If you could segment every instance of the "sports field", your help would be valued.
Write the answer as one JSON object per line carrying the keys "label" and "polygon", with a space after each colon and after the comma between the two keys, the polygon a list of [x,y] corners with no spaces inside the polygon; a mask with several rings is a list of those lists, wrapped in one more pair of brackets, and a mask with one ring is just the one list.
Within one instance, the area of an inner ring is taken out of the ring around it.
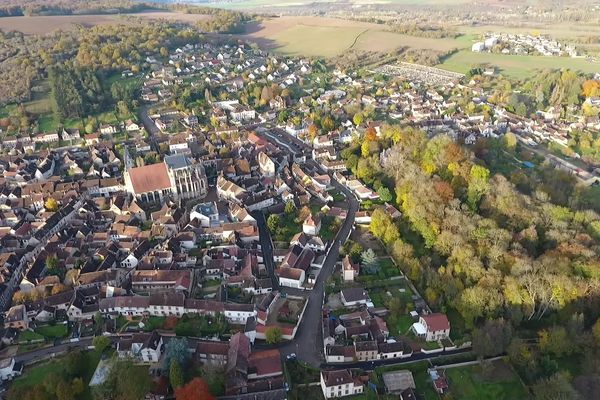
{"label": "sports field", "polygon": [[583,59],[575,59],[567,57],[523,56],[519,55],[508,55],[485,53],[474,53],[469,50],[462,50],[449,57],[441,64],[438,67],[458,72],[465,73],[471,68],[483,64],[489,64],[498,68],[502,74],[519,78],[531,76],[540,70],[547,69],[556,69],[567,68],[580,71],[586,73],[593,73],[600,72],[600,63],[593,63]]}

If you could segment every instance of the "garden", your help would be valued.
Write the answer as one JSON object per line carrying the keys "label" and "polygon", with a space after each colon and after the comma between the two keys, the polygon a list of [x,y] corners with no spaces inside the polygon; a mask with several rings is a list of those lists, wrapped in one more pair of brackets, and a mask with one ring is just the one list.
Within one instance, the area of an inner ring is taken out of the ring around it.
{"label": "garden", "polygon": [[485,362],[479,365],[475,365],[463,367],[445,369],[446,375],[449,382],[450,389],[450,393],[454,398],[467,400],[481,400],[522,399],[528,398],[527,391],[512,368],[507,363],[502,360],[497,360],[492,362]]}

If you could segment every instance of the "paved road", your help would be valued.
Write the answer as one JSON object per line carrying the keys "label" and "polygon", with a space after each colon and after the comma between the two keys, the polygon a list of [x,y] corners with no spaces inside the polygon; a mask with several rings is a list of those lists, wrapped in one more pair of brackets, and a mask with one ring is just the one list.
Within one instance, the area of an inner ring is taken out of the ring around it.
{"label": "paved road", "polygon": [[80,348],[80,349],[92,345],[93,337],[88,337],[82,338],[77,342],[69,343],[62,343],[51,347],[47,347],[34,350],[30,352],[18,354],[14,357],[16,362],[28,363],[34,360],[39,359],[47,358],[55,354],[59,354],[67,351],[71,349]]}
{"label": "paved road", "polygon": [[347,363],[343,363],[329,364],[323,363],[320,365],[320,369],[329,369],[352,368],[359,368],[366,371],[371,371],[377,367],[387,365],[397,365],[415,362],[425,360],[431,360],[439,357],[448,356],[467,353],[471,351],[471,347],[465,348],[449,350],[433,354],[426,354],[421,352],[415,353],[410,357],[402,359],[386,359],[370,361]]}
{"label": "paved road", "polygon": [[[347,197],[348,216],[344,221],[331,246],[312,290],[304,293],[308,293],[308,304],[298,329],[294,340],[286,343],[279,347],[283,357],[295,352],[299,359],[315,367],[319,367],[323,359],[322,331],[321,326],[325,281],[332,275],[339,256],[340,245],[349,237],[354,225],[355,214],[359,208],[359,203],[355,196],[344,186],[332,179],[333,186]],[[261,131],[272,143],[284,148],[290,152],[296,154],[300,151],[306,154],[310,152],[310,147],[279,129],[276,133],[265,131]],[[293,294],[300,291],[289,288],[284,288],[287,293]],[[316,163],[310,161],[308,164],[324,172]],[[271,244],[263,244],[263,235],[261,235],[261,245],[269,249]]]}

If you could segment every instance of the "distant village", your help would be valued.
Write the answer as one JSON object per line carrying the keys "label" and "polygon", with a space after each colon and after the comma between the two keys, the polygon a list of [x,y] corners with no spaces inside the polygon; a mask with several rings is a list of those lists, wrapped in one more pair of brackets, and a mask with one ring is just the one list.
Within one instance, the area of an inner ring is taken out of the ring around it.
{"label": "distant village", "polygon": [[[411,64],[383,66],[366,76],[334,70],[330,87],[322,88],[322,76],[307,59],[269,55],[246,45],[185,45],[170,54],[167,62],[147,58],[148,70],[142,74],[140,119],[101,125],[97,132],[86,134],[77,129],[2,137],[0,163],[0,306],[5,311],[1,341],[7,349],[0,370],[2,381],[16,378],[30,361],[15,346],[45,342],[44,326],[64,325],[67,333],[62,340],[75,346],[96,335],[110,336],[118,356],[152,368],[164,362],[164,346],[179,332],[185,332],[195,364],[221,369],[225,377],[224,397],[240,399],[286,398],[285,362],[303,358],[312,365],[327,364],[318,377],[324,398],[337,398],[361,393],[369,388],[368,377],[362,371],[365,362],[393,363],[419,355],[453,354],[471,346],[469,340],[453,340],[448,316],[431,311],[422,297],[393,263],[379,254],[383,277],[369,280],[367,263],[338,253],[347,240],[366,240],[374,206],[396,219],[402,213],[349,171],[340,154],[352,141],[370,132],[379,135],[385,122],[403,121],[432,135],[446,135],[469,146],[482,137],[498,137],[512,131],[524,145],[534,148],[543,142],[567,143],[571,129],[600,129],[599,118],[582,117],[576,122],[564,122],[554,110],[540,110],[536,119],[523,118],[486,102],[486,91],[457,73]],[[204,85],[224,95],[209,100],[204,108],[187,114],[169,105],[178,90]],[[419,390],[409,370],[390,372],[384,379],[388,392],[411,400]],[[389,325],[391,313],[383,300],[398,296],[409,304],[402,315],[403,331]],[[327,132],[312,132],[311,111],[325,110],[341,123]],[[549,158],[552,163],[571,172],[588,185],[598,181],[598,171],[586,171],[558,157]],[[245,87],[254,82],[277,89],[261,97],[262,104],[256,105],[241,97]],[[406,90],[388,90],[373,78],[373,73],[406,79]],[[430,383],[439,394],[450,388],[442,370],[430,369]],[[457,92],[469,92],[477,108],[470,113],[457,107]],[[353,121],[347,110],[355,105],[370,110],[372,117]],[[516,52],[522,37],[499,36],[490,47],[505,42]],[[529,47],[551,52],[553,42],[537,39]],[[167,398],[159,387],[148,398]],[[331,276],[338,280],[333,291],[326,283]],[[358,86],[364,94],[360,98],[349,93]],[[380,156],[382,166],[390,154],[384,151]],[[187,334],[190,322],[198,328]],[[558,45],[558,51],[569,52],[569,48]],[[134,75],[123,71],[123,79]]]}

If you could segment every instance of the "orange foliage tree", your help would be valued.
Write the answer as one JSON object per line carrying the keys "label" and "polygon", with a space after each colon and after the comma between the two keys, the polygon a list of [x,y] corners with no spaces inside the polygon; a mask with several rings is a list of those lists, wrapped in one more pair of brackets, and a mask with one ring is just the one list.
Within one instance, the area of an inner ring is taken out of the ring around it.
{"label": "orange foliage tree", "polygon": [[211,394],[210,394],[208,386],[204,380],[200,378],[195,378],[185,385],[180,387],[175,390],[175,396],[176,400],[213,400],[216,398]]}

